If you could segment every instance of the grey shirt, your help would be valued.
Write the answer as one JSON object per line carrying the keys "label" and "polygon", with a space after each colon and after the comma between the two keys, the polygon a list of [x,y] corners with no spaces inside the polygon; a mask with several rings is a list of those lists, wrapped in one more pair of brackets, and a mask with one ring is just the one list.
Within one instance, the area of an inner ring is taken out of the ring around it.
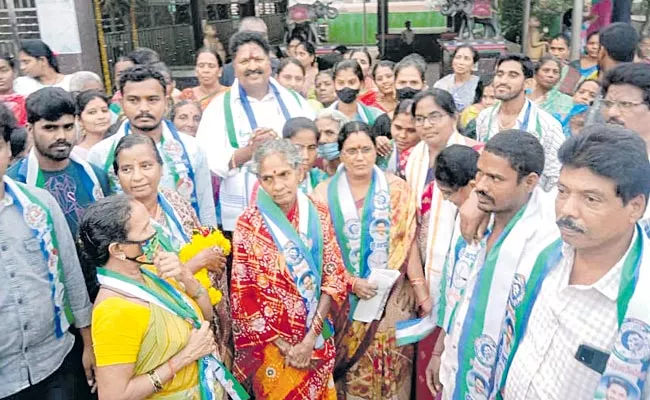
{"label": "grey shirt", "polygon": [[[56,339],[55,332],[53,305],[46,261],[40,249],[40,242],[26,224],[13,198],[6,194],[0,201],[0,322],[0,398],[7,397],[45,379],[58,369],[73,346],[74,336],[67,331],[63,337]],[[81,328],[90,326],[92,306],[89,300],[73,239],[62,211],[53,197],[44,190],[28,186],[29,191],[49,209],[58,241],[58,250],[64,272],[62,280],[75,320],[75,326]]]}

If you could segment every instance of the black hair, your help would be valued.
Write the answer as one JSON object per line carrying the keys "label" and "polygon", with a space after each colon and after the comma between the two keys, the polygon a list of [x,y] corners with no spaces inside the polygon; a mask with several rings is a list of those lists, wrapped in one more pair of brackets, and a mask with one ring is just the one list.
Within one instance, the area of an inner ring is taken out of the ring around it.
{"label": "black hair", "polygon": [[173,122],[175,118],[179,108],[180,108],[186,105],[193,105],[200,111],[199,115],[202,115],[203,110],[201,108],[200,104],[197,102],[190,100],[181,100],[181,101],[174,103],[174,104],[170,112],[169,119],[169,120]]}
{"label": "black hair", "polygon": [[317,73],[314,80],[315,80],[321,75],[325,75],[329,76],[333,81],[334,79],[334,73],[332,69],[328,69],[326,70],[322,70]]}
{"label": "black hair", "polygon": [[29,95],[26,100],[27,121],[32,124],[40,120],[52,121],[56,121],[65,115],[69,115],[76,116],[76,105],[72,94],[59,87],[45,87]]}
{"label": "black hair", "polygon": [[0,102],[0,130],[2,134],[2,137],[5,142],[10,142],[11,140],[12,133],[17,127],[17,122],[15,117],[11,110],[2,102]]}
{"label": "black hair", "polygon": [[335,79],[339,72],[346,70],[351,70],[357,77],[360,81],[363,88],[364,77],[362,69],[359,63],[356,60],[350,59],[349,60],[345,60],[338,63],[334,66],[334,77]]}
{"label": "black hair", "polygon": [[376,137],[369,125],[363,122],[355,121],[350,121],[343,125],[339,134],[338,139],[338,145],[339,151],[341,151],[345,142],[349,138],[351,134],[358,132],[365,132],[372,142],[374,147],[376,144]]}
{"label": "black hair", "polygon": [[16,62],[15,58],[11,55],[2,53],[0,53],[0,59],[5,60],[9,65],[12,70],[14,70],[16,66]]}
{"label": "black hair", "polygon": [[544,64],[548,62],[553,62],[558,66],[560,70],[562,69],[562,65],[561,61],[552,55],[551,54],[547,54],[547,55],[542,56],[539,60],[535,65],[535,74],[537,74]]}
{"label": "black hair", "polygon": [[199,55],[206,53],[213,55],[216,58],[219,68],[223,67],[224,63],[221,57],[218,52],[214,49],[210,47],[202,47],[196,52],[195,63],[197,63]]}
{"label": "black hair", "polygon": [[482,75],[477,83],[473,104],[480,103],[484,93],[485,88],[489,86],[493,83],[494,77],[494,73],[488,73],[483,75]]}
{"label": "black hair", "polygon": [[557,40],[561,40],[565,42],[566,45],[569,50],[571,46],[569,38],[565,35],[561,33],[560,33],[551,38],[550,42],[549,40],[549,44],[553,41]]}
{"label": "black hair", "polygon": [[158,163],[162,166],[163,162],[162,158],[157,148],[155,143],[152,138],[146,135],[140,134],[131,134],[122,137],[118,142],[115,148],[114,152],[113,169],[117,176],[119,170],[119,166],[118,162],[120,153],[125,150],[127,150],[137,145],[145,145],[150,146],[154,154],[154,157]]}
{"label": "black hair", "polygon": [[298,47],[302,46],[308,54],[312,55],[312,56],[316,57],[316,49],[313,43],[310,42],[302,39],[298,45]]}
{"label": "black hair", "polygon": [[626,63],[619,65],[607,72],[602,83],[603,94],[606,95],[611,85],[621,85],[625,84],[633,86],[639,89],[643,92],[643,100],[646,105],[650,106],[650,68],[647,64],[635,63]]}
{"label": "black hair", "polygon": [[376,74],[377,70],[381,67],[389,68],[390,70],[394,72],[395,64],[395,63],[389,60],[381,60],[372,67],[371,74],[373,81],[376,77]]}
{"label": "black hair", "polygon": [[104,93],[97,90],[86,90],[81,92],[76,95],[76,107],[77,115],[81,115],[81,114],[85,109],[89,102],[97,98],[101,99],[108,105],[110,105],[110,98]]}
{"label": "black hair", "polygon": [[388,138],[388,139],[392,139],[392,135],[391,128],[392,123],[391,119],[388,114],[384,113],[377,117],[374,123],[371,127],[371,131],[375,138],[380,136],[384,136]]}
{"label": "black hair", "polygon": [[457,190],[466,186],[475,178],[477,171],[477,162],[479,157],[479,153],[470,147],[456,144],[443,149],[436,158],[435,163],[435,169],[434,173],[436,181],[454,190]]}
{"label": "black hair", "polygon": [[112,243],[119,243],[128,240],[128,223],[131,217],[134,198],[125,194],[118,194],[103,198],[92,204],[86,209],[80,223],[77,243],[82,265],[93,266],[104,266],[110,258],[109,247]]}
{"label": "black hair", "polygon": [[468,49],[472,52],[472,56],[474,64],[475,64],[480,60],[480,56],[477,50],[472,46],[468,44],[462,44],[456,48],[452,54],[451,59],[452,60],[456,57],[457,53],[462,49]]}
{"label": "black hair", "polygon": [[347,46],[343,45],[337,45],[333,50],[333,52],[337,52],[341,54],[342,55],[346,54],[349,50]]}
{"label": "black hair", "polygon": [[134,64],[139,65],[143,65],[156,63],[161,61],[160,56],[155,50],[149,48],[143,47],[139,47],[128,53],[127,58],[131,60]]}
{"label": "black hair", "polygon": [[509,61],[513,61],[517,62],[521,65],[523,74],[526,79],[531,79],[534,75],[534,67],[533,63],[530,58],[522,54],[516,53],[511,53],[500,56],[497,62],[496,68],[498,69],[499,66],[505,62]]}
{"label": "black hair", "polygon": [[453,117],[457,114],[457,110],[455,102],[452,95],[448,92],[441,89],[433,88],[422,91],[415,95],[413,99],[414,103],[412,109],[412,114],[415,118],[417,106],[419,102],[426,98],[432,98],[437,105],[450,116]]}
{"label": "black hair", "polygon": [[20,47],[19,51],[23,52],[28,55],[32,57],[37,58],[43,57],[47,59],[49,65],[53,69],[58,73],[60,73],[58,61],[51,49],[46,43],[39,39],[28,39],[20,42]]}
{"label": "black hair", "polygon": [[413,115],[414,100],[412,99],[404,99],[400,101],[399,101],[394,110],[393,117],[393,121],[398,115],[403,114],[408,114],[411,118]]}
{"label": "black hair", "polygon": [[394,70],[396,79],[400,72],[404,69],[411,67],[415,68],[419,72],[421,79],[424,84],[425,80],[425,76],[427,65],[423,58],[417,57],[414,53],[405,57],[400,61],[396,64]]}
{"label": "black hair", "polygon": [[587,168],[593,173],[611,180],[616,184],[616,194],[626,204],[632,199],[640,195],[644,196],[647,204],[650,191],[650,165],[644,140],[635,132],[618,126],[599,124],[586,126],[579,135],[572,136],[563,143],[558,152],[558,156],[563,168]]}
{"label": "black hair", "polygon": [[286,67],[291,64],[295,65],[295,66],[299,67],[302,72],[303,76],[307,73],[306,72],[304,67],[300,62],[300,61],[295,58],[291,57],[289,57],[287,58],[282,59],[278,65],[276,72],[276,76],[279,76],[280,74],[284,69]]}
{"label": "black hair", "polygon": [[620,62],[633,62],[636,50],[639,40],[639,36],[636,30],[631,24],[621,22],[617,22],[604,27],[600,32],[600,46],[606,50],[609,57],[615,61]]}
{"label": "black hair", "polygon": [[246,44],[253,43],[257,45],[262,48],[265,54],[269,55],[271,50],[270,46],[268,42],[262,34],[256,32],[245,31],[238,32],[231,36],[229,43],[229,51],[233,59],[240,47]]}
{"label": "black hair", "polygon": [[119,80],[119,90],[123,93],[125,85],[129,82],[142,82],[151,79],[158,81],[165,93],[167,84],[166,79],[159,69],[153,66],[144,64],[146,65],[136,65],[125,70],[122,73]]}
{"label": "black hair", "polygon": [[311,119],[304,117],[295,117],[287,120],[283,128],[282,133],[284,139],[290,139],[294,136],[301,130],[308,130],[312,131],[315,135],[317,143],[320,138],[320,135],[316,125]]}
{"label": "black hair", "polygon": [[595,30],[588,34],[586,38],[585,43],[587,42],[594,36],[600,35],[600,31],[599,30]]}
{"label": "black hair", "polygon": [[286,55],[283,51],[280,46],[274,45],[275,46],[271,46],[273,52],[276,58],[280,60],[286,57]]}
{"label": "black hair", "polygon": [[508,160],[510,165],[517,173],[518,179],[517,179],[518,184],[525,177],[532,173],[541,176],[544,169],[545,160],[544,149],[537,138],[528,132],[516,129],[511,129],[499,133],[493,137],[485,144],[484,151],[488,152]]}
{"label": "black hair", "polygon": [[10,140],[11,154],[12,160],[19,156],[23,152],[24,152],[26,147],[28,134],[25,128],[21,127],[16,127],[11,134]]}
{"label": "black hair", "polygon": [[576,93],[585,83],[590,82],[596,83],[601,89],[602,85],[600,81],[596,79],[586,79],[579,82],[578,83],[575,88],[574,93]]}
{"label": "black hair", "polygon": [[363,53],[366,57],[368,61],[369,66],[371,66],[373,65],[372,60],[372,58],[368,50],[366,49],[354,49],[349,52],[350,56],[349,58],[352,59],[353,55],[357,53]]}

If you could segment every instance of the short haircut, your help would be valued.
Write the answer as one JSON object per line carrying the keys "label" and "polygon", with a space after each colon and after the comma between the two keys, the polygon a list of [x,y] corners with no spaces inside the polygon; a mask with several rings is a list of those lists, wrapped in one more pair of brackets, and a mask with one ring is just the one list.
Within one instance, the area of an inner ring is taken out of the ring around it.
{"label": "short haircut", "polygon": [[355,74],[360,81],[363,87],[364,80],[363,71],[360,65],[357,61],[352,59],[348,59],[340,62],[335,65],[334,70],[334,79],[341,71],[350,70]]}
{"label": "short haircut", "polygon": [[107,106],[110,105],[110,99],[105,93],[95,90],[87,90],[79,93],[76,97],[76,109],[77,115],[80,115],[91,101],[97,98],[101,99]]}
{"label": "short haircut", "polygon": [[198,58],[200,54],[207,53],[212,55],[216,58],[219,68],[223,67],[224,63],[221,57],[218,52],[214,49],[210,47],[202,47],[196,52],[195,63],[198,62]]}
{"label": "short haircut", "polygon": [[26,100],[27,121],[32,124],[40,120],[52,121],[56,121],[65,115],[76,116],[76,105],[72,94],[59,87],[45,87],[29,95]]}
{"label": "short haircut", "polygon": [[318,111],[315,118],[314,122],[323,119],[329,119],[337,123],[339,127],[337,130],[340,131],[345,124],[349,122],[349,120],[346,115],[341,112],[337,110],[328,108],[325,108]]}
{"label": "short haircut", "polygon": [[617,22],[607,26],[600,30],[600,45],[604,48],[611,59],[618,62],[633,62],[636,50],[639,40],[639,36],[636,30],[631,24],[621,22]]}
{"label": "short haircut", "polygon": [[257,45],[268,55],[270,54],[271,48],[267,40],[260,33],[248,31],[242,31],[233,35],[230,39],[229,46],[229,50],[232,57],[236,57],[236,55],[240,47],[244,45],[252,43]]}
{"label": "short haircut", "polygon": [[549,43],[554,42],[552,41],[560,40],[564,42],[567,48],[570,48],[571,46],[569,38],[565,35],[561,33],[557,35],[553,37],[552,37]]}
{"label": "short haircut", "polygon": [[276,74],[277,75],[279,76],[286,67],[291,64],[296,66],[299,67],[302,72],[303,76],[304,76],[306,72],[304,67],[301,63],[300,61],[295,58],[291,57],[289,57],[281,60],[277,67]]}
{"label": "short haircut", "polygon": [[283,138],[290,139],[297,134],[300,130],[307,130],[312,131],[315,135],[317,143],[319,141],[320,135],[317,128],[315,124],[311,119],[304,117],[296,117],[290,119],[286,121],[285,125],[282,131]]}
{"label": "short haircut", "polygon": [[253,16],[249,16],[242,19],[238,28],[238,32],[254,32],[261,33],[256,30],[250,30],[253,25],[260,28],[264,30],[265,34],[268,33],[268,27],[265,21],[261,18]]}
{"label": "short haircut", "polygon": [[461,49],[467,49],[471,51],[472,52],[473,62],[476,63],[480,60],[480,56],[477,50],[472,46],[468,44],[462,44],[456,48],[452,54],[451,59],[453,60],[457,54]]}
{"label": "short haircut", "polygon": [[535,65],[535,75],[539,72],[543,65],[547,63],[548,62],[552,62],[556,64],[561,71],[562,67],[562,62],[551,54],[547,54],[547,55],[542,56],[539,60]]}
{"label": "short haircut", "polygon": [[394,71],[395,65],[395,63],[389,60],[382,60],[380,61],[374,65],[371,71],[371,75],[373,79],[373,81],[376,77],[376,73],[378,68],[383,67],[388,68],[392,71]]}
{"label": "short haircut", "polygon": [[165,93],[167,82],[165,76],[154,66],[144,64],[146,65],[136,65],[125,70],[121,73],[119,81],[119,90],[123,93],[124,88],[128,82],[142,82],[151,79],[158,81]]}
{"label": "short haircut", "polygon": [[645,196],[647,206],[650,189],[650,169],[645,142],[638,134],[625,128],[611,125],[596,124],[585,127],[579,135],[571,137],[565,141],[558,151],[558,157],[564,168],[586,168],[595,174],[611,180],[616,184],[616,194],[626,204],[632,199],[639,195]]}
{"label": "short haircut", "polygon": [[168,65],[161,61],[162,62],[158,62],[150,64],[148,64],[160,72],[164,77],[167,84],[171,84],[173,81],[173,76],[171,68]]}
{"label": "short haircut", "polygon": [[144,145],[149,146],[152,150],[156,161],[162,166],[163,162],[162,158],[152,138],[146,135],[140,134],[131,134],[122,137],[118,142],[114,150],[113,169],[117,176],[119,169],[119,156],[123,150],[127,150],[138,145]]}
{"label": "short haircut", "polygon": [[37,58],[44,57],[48,62],[49,66],[53,69],[58,73],[60,72],[57,58],[56,57],[49,46],[46,43],[39,39],[28,39],[20,42],[20,46],[19,51],[23,52],[31,57]]}
{"label": "short haircut", "polygon": [[489,140],[484,147],[484,151],[506,159],[509,163],[512,169],[516,171],[518,177],[517,182],[519,183],[525,177],[532,173],[541,176],[544,169],[545,160],[544,153],[544,149],[537,138],[531,134],[521,130],[513,129],[500,132]]}
{"label": "short haircut", "polygon": [[9,143],[11,140],[12,132],[17,128],[17,122],[15,117],[12,112],[4,103],[0,102],[0,132],[4,141]]}
{"label": "short haircut", "polygon": [[396,80],[401,70],[411,67],[415,68],[418,72],[423,83],[425,82],[425,77],[427,65],[423,58],[422,58],[412,54],[405,57],[400,61],[396,65],[394,69]]}
{"label": "short haircut", "polygon": [[596,83],[601,89],[602,85],[600,81],[592,78],[593,79],[586,79],[579,82],[576,86],[574,92],[575,94],[585,83],[590,82]]}
{"label": "short haircut", "polygon": [[517,62],[521,65],[523,74],[526,79],[531,79],[534,75],[534,67],[533,63],[530,58],[522,54],[516,53],[511,53],[503,55],[498,59],[496,67],[498,69],[499,66],[505,62],[509,61],[513,61]]}
{"label": "short haircut", "polygon": [[12,159],[18,157],[21,153],[25,151],[28,135],[26,129],[22,127],[16,127],[11,134],[10,143],[11,151],[11,155]]}
{"label": "short haircut", "polygon": [[375,146],[376,144],[376,138],[374,133],[368,124],[362,122],[356,121],[352,121],[346,123],[342,128],[339,134],[338,141],[338,145],[339,151],[341,151],[345,142],[346,142],[350,135],[359,132],[364,132],[370,139]]}
{"label": "short haircut", "polygon": [[625,63],[615,67],[606,73],[602,85],[604,95],[606,95],[611,85],[621,85],[625,84],[633,86],[643,91],[643,100],[646,105],[650,106],[650,68],[647,64],[635,63]]}
{"label": "short haircut", "polygon": [[84,86],[88,83],[92,82],[99,83],[103,88],[103,83],[101,78],[95,73],[90,71],[79,71],[72,74],[70,80],[69,86],[70,92],[79,92],[83,90]]}
{"label": "short haircut", "polygon": [[477,171],[477,164],[479,153],[470,147],[462,145],[452,145],[442,150],[436,158],[434,175],[436,181],[454,190],[457,190],[466,186],[475,178]]}
{"label": "short haircut", "polygon": [[131,60],[134,64],[138,65],[142,65],[155,63],[161,61],[159,55],[156,51],[149,48],[143,47],[139,47],[128,53],[127,58]]}
{"label": "short haircut", "polygon": [[449,116],[453,117],[457,115],[457,110],[455,102],[453,97],[450,93],[446,91],[441,89],[434,88],[432,89],[428,89],[417,93],[413,99],[414,103],[412,109],[412,114],[415,118],[416,113],[416,109],[419,102],[427,98],[432,98],[436,104],[446,112]]}

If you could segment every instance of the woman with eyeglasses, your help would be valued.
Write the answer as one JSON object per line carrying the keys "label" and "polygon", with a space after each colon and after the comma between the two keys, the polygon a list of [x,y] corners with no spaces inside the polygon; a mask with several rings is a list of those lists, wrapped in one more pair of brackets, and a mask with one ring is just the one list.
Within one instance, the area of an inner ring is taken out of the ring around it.
{"label": "woman with eyeglasses", "polygon": [[[416,244],[415,200],[406,182],[392,174],[384,172],[375,165],[377,157],[375,138],[369,126],[362,122],[348,122],[342,129],[338,139],[341,164],[333,177],[319,185],[315,192],[315,198],[328,202],[337,240],[342,251],[344,264],[348,272],[351,295],[335,324],[338,344],[334,375],[339,398],[378,399],[410,399],[414,349],[413,345],[397,346],[395,324],[415,317],[418,309],[424,314],[431,312],[430,298],[424,284],[424,277]],[[387,302],[371,308],[368,302],[379,295],[387,295]],[[382,286],[382,291],[373,281],[386,278],[395,283]],[[368,318],[373,313],[376,317]]]}
{"label": "woman with eyeglasses", "polygon": [[97,367],[95,371],[100,399],[128,398],[133,399],[200,399],[202,390],[216,394],[204,377],[213,370],[216,360],[213,355],[217,349],[209,322],[212,318],[212,309],[207,292],[175,254],[160,251],[156,234],[147,207],[131,196],[121,194],[101,199],[86,210],[79,232],[79,247],[83,262],[100,267],[96,269],[100,287],[92,313],[92,338]]}
{"label": "woman with eyeglasses", "polygon": [[303,117],[296,117],[287,121],[283,129],[283,138],[288,139],[299,151],[302,157],[302,169],[303,179],[300,184],[300,189],[306,194],[311,194],[318,184],[326,179],[328,175],[316,166],[316,162],[318,153],[318,145],[320,137],[319,131],[315,123],[310,119]]}
{"label": "woman with eyeglasses", "polygon": [[[454,99],[449,92],[439,89],[430,89],[415,95],[412,111],[416,131],[421,140],[413,149],[407,162],[406,171],[406,179],[411,189],[415,193],[418,210],[418,236],[417,240],[420,256],[423,262],[428,293],[432,295],[430,307],[440,303],[440,279],[443,267],[452,238],[457,216],[457,208],[453,203],[446,201],[443,194],[435,183],[434,169],[437,156],[446,147],[456,144],[472,147],[476,149],[480,148],[480,144],[460,134],[457,130],[458,113]],[[418,356],[417,363],[418,381],[424,382],[425,371],[432,354],[437,335],[433,334],[418,343]],[[429,328],[434,329],[434,325]]]}
{"label": "woman with eyeglasses", "polygon": [[374,107],[364,105],[359,99],[359,95],[363,87],[364,76],[361,66],[354,60],[345,60],[335,65],[334,72],[334,85],[338,99],[328,108],[340,111],[350,120],[363,122],[371,126],[373,125],[377,117],[384,112]]}
{"label": "woman with eyeglasses", "polygon": [[[123,191],[144,205],[148,215],[170,238],[173,246],[177,250],[190,241],[193,230],[202,227],[192,205],[175,191],[159,187],[162,171],[162,159],[152,139],[145,135],[133,134],[121,138],[116,147],[113,167]],[[226,260],[220,249],[209,248],[202,251],[185,264],[192,274],[203,268],[207,268],[214,287],[220,290],[224,295],[214,309],[216,334],[219,353],[228,366],[232,358],[232,350],[229,346],[231,327],[230,325],[227,278],[224,272]]]}

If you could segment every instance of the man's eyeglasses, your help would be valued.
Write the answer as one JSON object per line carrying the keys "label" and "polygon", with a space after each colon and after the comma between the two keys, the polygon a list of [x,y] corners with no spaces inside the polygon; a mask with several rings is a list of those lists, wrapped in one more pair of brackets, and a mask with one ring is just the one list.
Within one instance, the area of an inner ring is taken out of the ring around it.
{"label": "man's eyeglasses", "polygon": [[423,126],[425,121],[427,121],[431,124],[433,125],[437,124],[441,122],[445,115],[445,114],[435,111],[426,116],[418,115],[415,116],[414,120],[415,126]]}
{"label": "man's eyeglasses", "polygon": [[634,102],[624,101],[606,100],[602,100],[602,105],[603,103],[604,108],[609,109],[614,108],[612,107],[616,106],[622,111],[630,111],[634,109],[636,107],[647,103],[642,102]]}
{"label": "man's eyeglasses", "polygon": [[353,157],[359,154],[359,153],[363,155],[368,155],[372,153],[375,149],[373,147],[367,146],[366,147],[356,148],[352,148],[344,149],[343,152],[347,155],[351,157]]}

